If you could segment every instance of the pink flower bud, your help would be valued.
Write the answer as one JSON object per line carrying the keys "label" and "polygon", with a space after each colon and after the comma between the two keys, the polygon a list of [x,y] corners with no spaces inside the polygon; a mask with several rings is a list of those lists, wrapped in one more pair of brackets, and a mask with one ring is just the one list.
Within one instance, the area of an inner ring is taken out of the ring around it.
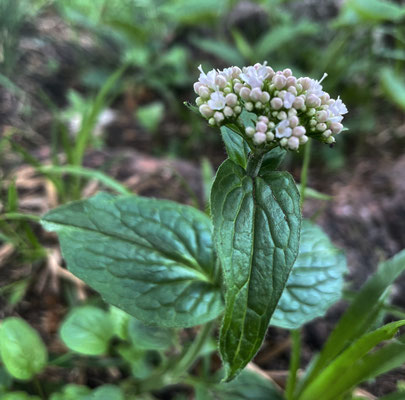
{"label": "pink flower bud", "polygon": [[295,150],[298,149],[299,145],[299,139],[296,137],[293,136],[288,139],[288,146],[291,150]]}
{"label": "pink flower bud", "polygon": [[317,108],[315,107],[319,107],[321,105],[321,101],[319,97],[314,94],[309,94],[306,98],[306,102],[305,102],[307,106]]}
{"label": "pink flower bud", "polygon": [[285,87],[286,82],[286,78],[285,76],[280,74],[276,74],[272,79],[272,81],[276,88],[280,90]]}
{"label": "pink flower bud", "polygon": [[259,145],[265,142],[266,140],[266,135],[264,133],[260,132],[256,132],[253,137],[253,140],[256,145]]}
{"label": "pink flower bud", "polygon": [[262,92],[260,88],[256,87],[257,88],[253,88],[250,93],[250,98],[255,102],[259,101],[262,94]]}
{"label": "pink flower bud", "polygon": [[305,103],[305,101],[303,97],[299,96],[298,97],[297,96],[293,102],[293,107],[298,110],[302,109],[304,107]]}
{"label": "pink flower bud", "polygon": [[199,107],[199,110],[202,116],[204,116],[206,118],[211,118],[209,117],[213,116],[214,112],[207,104],[204,104]]}
{"label": "pink flower bud", "polygon": [[250,89],[246,87],[242,87],[240,90],[239,94],[242,99],[246,101],[248,101],[250,98]]}
{"label": "pink flower bud", "polygon": [[333,134],[338,134],[342,131],[343,127],[343,125],[341,123],[337,122],[333,122],[330,124],[330,128]]}
{"label": "pink flower bud", "polygon": [[272,108],[276,110],[279,110],[283,105],[283,100],[281,98],[275,97],[270,101],[270,103]]}
{"label": "pink flower bud", "polygon": [[232,93],[231,93],[226,96],[226,104],[231,107],[235,106],[237,104],[238,98],[236,94]]}
{"label": "pink flower bud", "polygon": [[289,118],[289,125],[291,128],[295,128],[299,124],[299,120],[298,117],[294,116],[293,116]]}
{"label": "pink flower bud", "polygon": [[293,132],[292,131],[293,136],[300,137],[302,137],[306,132],[305,128],[302,126],[296,126],[298,127],[294,127]]}
{"label": "pink flower bud", "polygon": [[263,133],[267,131],[267,124],[264,122],[261,121],[256,124],[256,130],[260,132],[264,132]]}

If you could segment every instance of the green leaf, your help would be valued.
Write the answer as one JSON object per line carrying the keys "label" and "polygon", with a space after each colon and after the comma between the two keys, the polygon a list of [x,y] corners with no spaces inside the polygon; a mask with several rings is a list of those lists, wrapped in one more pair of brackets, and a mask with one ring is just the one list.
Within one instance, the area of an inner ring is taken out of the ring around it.
{"label": "green leaf", "polygon": [[16,391],[18,392],[12,392],[4,394],[1,395],[1,400],[42,400],[37,396],[32,396],[26,393],[21,391]]}
{"label": "green leaf", "polygon": [[110,384],[106,384],[106,385],[101,386],[96,389],[90,394],[84,397],[83,400],[124,400],[124,395],[122,391],[119,387]]}
{"label": "green leaf", "polygon": [[72,310],[64,321],[61,326],[60,334],[63,341],[67,347],[76,352],[87,355],[97,355],[106,354],[110,340],[114,334],[114,328],[110,317],[108,313],[96,307],[90,306],[84,306]]}
{"label": "green leaf", "polygon": [[153,366],[148,362],[147,357],[147,353],[145,350],[137,349],[134,345],[122,344],[117,346],[117,350],[120,355],[130,366],[132,374],[135,377],[142,380],[145,379],[151,375],[153,371]]}
{"label": "green leaf", "polygon": [[136,112],[136,116],[139,122],[147,131],[152,132],[156,132],[157,129],[164,116],[165,109],[163,103],[158,101],[150,104],[148,104],[138,108]]}
{"label": "green leaf", "polygon": [[222,383],[206,390],[210,392],[210,396],[206,399],[231,400],[282,400],[283,398],[274,386],[271,381],[250,370],[244,370],[235,380],[229,383]]}
{"label": "green leaf", "polygon": [[384,301],[386,290],[405,269],[405,250],[403,250],[395,256],[380,265],[377,271],[366,283],[354,299],[342,317],[329,337],[319,356],[308,373],[301,382],[301,391],[340,353],[352,342],[360,337],[371,328],[378,315]]}
{"label": "green leaf", "polygon": [[226,160],[219,169],[213,187],[211,201],[215,242],[222,267],[226,285],[225,301],[226,307],[220,338],[220,351],[226,370],[226,379],[231,381],[254,356],[260,347],[267,329],[270,319],[278,302],[298,252],[301,217],[298,192],[292,177],[286,172],[270,172],[253,179],[245,174],[243,169],[230,160]]}
{"label": "green leaf", "polygon": [[193,45],[194,45],[199,49],[229,63],[229,64],[242,66],[244,63],[244,59],[240,53],[234,47],[223,41],[210,39],[204,39],[200,37],[195,37],[191,39]]}
{"label": "green leaf", "polygon": [[23,380],[29,380],[44,369],[47,363],[48,357],[46,348],[38,333],[28,324],[22,319],[14,317],[4,319],[0,327],[0,355],[3,363],[9,373],[15,378]]}
{"label": "green leaf", "polygon": [[226,149],[227,155],[231,160],[245,169],[246,168],[249,151],[249,147],[245,140],[237,133],[233,131],[233,130],[226,126],[221,126],[221,133]]}
{"label": "green leaf", "polygon": [[61,393],[55,393],[51,395],[50,400],[84,400],[86,396],[90,393],[91,390],[88,387],[80,385],[72,384],[66,384],[68,385],[64,386]]}
{"label": "green leaf", "polygon": [[405,7],[401,6],[389,1],[375,0],[349,0],[345,2],[345,6],[352,10],[356,12],[356,14],[365,20],[374,22],[387,21],[398,21],[405,16]]}
{"label": "green leaf", "polygon": [[113,326],[114,334],[123,340],[128,340],[128,326],[129,322],[132,318],[129,314],[118,308],[110,305],[109,313],[111,322]]}
{"label": "green leaf", "polygon": [[391,100],[397,105],[405,111],[405,83],[404,79],[396,74],[393,69],[387,67],[380,71],[380,79],[382,87],[384,91]]}
{"label": "green leaf", "polygon": [[261,167],[259,174],[260,175],[264,174],[268,172],[276,170],[280,166],[284,159],[287,153],[288,152],[284,149],[278,146],[265,154]]}
{"label": "green leaf", "polygon": [[58,233],[64,257],[70,270],[77,276],[99,292],[105,300],[148,324],[170,327],[186,327],[202,324],[217,317],[222,312],[223,306],[220,291],[218,287],[211,232],[211,224],[209,218],[198,210],[169,201],[132,196],[122,196],[116,197],[106,194],[98,194],[92,198],[68,204],[51,211],[43,217],[42,222],[45,228]]}
{"label": "green leaf", "polygon": [[308,220],[304,220],[302,225],[299,252],[283,293],[271,320],[271,324],[288,329],[296,329],[315,318],[323,316],[330,306],[341,298],[344,280],[343,276],[346,271],[346,260],[344,254],[332,244],[328,237],[319,227]]}
{"label": "green leaf", "polygon": [[[311,400],[317,398],[321,398],[324,400],[334,400],[356,385],[360,384],[365,378],[357,371],[362,369],[360,365],[364,364],[363,357],[376,346],[383,341],[390,339],[396,334],[401,326],[405,325],[405,320],[391,323],[369,333],[365,334],[350,346],[322,371],[311,383],[300,396],[300,400]],[[370,364],[366,362],[368,371],[370,368]]]}
{"label": "green leaf", "polygon": [[170,328],[148,326],[136,319],[132,318],[129,323],[128,328],[128,335],[132,342],[135,347],[140,349],[155,350],[165,350],[173,345],[175,341],[175,331]]}

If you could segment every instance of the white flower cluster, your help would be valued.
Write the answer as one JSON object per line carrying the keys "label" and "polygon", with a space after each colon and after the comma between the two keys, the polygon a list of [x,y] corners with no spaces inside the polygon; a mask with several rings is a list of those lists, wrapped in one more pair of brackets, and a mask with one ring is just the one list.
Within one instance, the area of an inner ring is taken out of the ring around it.
{"label": "white flower cluster", "polygon": [[220,126],[230,122],[235,122],[243,109],[254,113],[258,116],[255,127],[249,127],[245,129],[245,134],[258,146],[276,143],[281,146],[293,150],[297,150],[300,144],[305,144],[310,136],[330,144],[335,142],[334,136],[342,131],[343,127],[341,123],[343,116],[348,110],[339,97],[335,100],[330,98],[329,94],[324,91],[321,84],[326,74],[319,81],[306,77],[296,78],[290,69],[275,72],[266,63],[262,64],[258,63],[252,66],[242,68],[232,67],[221,70],[212,70],[205,74],[200,65],[199,69],[201,73],[198,81],[194,85],[194,90],[199,96],[196,100],[201,115],[207,119],[210,125]]}

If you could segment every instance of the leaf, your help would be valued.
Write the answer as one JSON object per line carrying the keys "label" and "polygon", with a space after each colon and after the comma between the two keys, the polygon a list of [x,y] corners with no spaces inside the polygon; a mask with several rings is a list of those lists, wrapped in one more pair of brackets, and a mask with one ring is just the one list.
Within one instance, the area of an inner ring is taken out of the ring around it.
{"label": "leaf", "polygon": [[263,159],[263,160],[259,175],[265,174],[265,173],[276,170],[280,166],[284,159],[288,151],[278,146],[277,147],[266,153]]}
{"label": "leaf", "polygon": [[229,383],[223,383],[207,389],[210,393],[210,397],[206,399],[231,400],[282,400],[283,398],[274,386],[271,381],[262,377],[258,374],[249,370],[244,370],[235,380]]}
{"label": "leaf", "polygon": [[118,308],[111,305],[109,309],[109,314],[110,318],[113,328],[114,334],[123,340],[128,340],[128,325],[131,318],[133,318],[129,314]]}
{"label": "leaf", "polygon": [[391,259],[386,261],[380,265],[376,273],[371,277],[357,294],[329,337],[321,352],[308,373],[301,382],[301,391],[340,353],[352,342],[360,337],[371,328],[374,322],[379,316],[379,311],[384,301],[385,293],[387,289],[394,281],[405,269],[405,250],[403,250]]}
{"label": "leaf", "polygon": [[271,320],[271,324],[277,326],[288,329],[296,329],[313,319],[324,315],[328,308],[341,298],[344,280],[343,276],[346,271],[346,260],[343,252],[335,247],[324,232],[319,227],[308,220],[304,220],[302,225],[299,252],[283,293]]}
{"label": "leaf", "polygon": [[159,101],[142,106],[138,108],[136,112],[136,116],[139,122],[142,126],[144,128],[148,131],[154,133],[157,129],[164,116],[165,109],[163,103]]}
{"label": "leaf", "polygon": [[211,224],[209,218],[198,210],[172,202],[128,195],[116,197],[101,193],[89,199],[71,203],[51,211],[43,217],[42,222],[45,228],[58,233],[64,257],[71,272],[98,291],[106,301],[118,307],[148,324],[170,327],[186,327],[202,324],[217,317],[222,312],[223,306],[220,291],[218,287],[211,232]]}
{"label": "leaf", "polygon": [[245,169],[246,168],[249,151],[248,145],[244,139],[237,133],[231,129],[226,126],[221,126],[221,133],[226,149],[227,155],[231,160]]}
{"label": "leaf", "polygon": [[84,306],[75,309],[70,312],[67,317],[61,325],[60,334],[63,341],[68,348],[76,352],[87,355],[97,355],[106,354],[110,340],[114,334],[114,328],[110,317],[108,313],[96,307],[90,306]]}
{"label": "leaf", "polygon": [[140,349],[155,350],[165,350],[173,345],[175,341],[175,331],[170,328],[148,326],[136,319],[132,318],[129,323],[128,328],[128,335],[132,342],[135,347]]}
{"label": "leaf", "polygon": [[324,400],[334,400],[356,385],[360,384],[363,379],[358,373],[358,364],[364,364],[363,357],[376,346],[383,341],[390,339],[397,333],[399,328],[405,324],[404,320],[391,323],[369,333],[365,334],[361,337],[349,347],[324,369],[311,383],[301,395],[299,399],[306,400],[311,400],[317,398],[321,398]]}
{"label": "leaf", "polygon": [[405,81],[398,76],[392,69],[387,67],[388,68],[383,68],[380,72],[380,79],[382,87],[384,91],[391,100],[397,105],[405,111]]}
{"label": "leaf", "polygon": [[107,385],[103,385],[92,391],[92,393],[84,397],[83,400],[124,400],[124,395],[121,389],[117,386],[116,386],[109,384],[105,384]]}
{"label": "leaf", "polygon": [[61,393],[53,393],[50,398],[50,400],[84,400],[86,396],[90,393],[91,390],[87,387],[82,385],[70,384],[66,384],[63,388]]}
{"label": "leaf", "polygon": [[226,306],[220,337],[220,351],[226,370],[226,379],[231,381],[254,356],[260,347],[267,329],[269,321],[281,295],[298,252],[301,216],[299,204],[299,195],[292,177],[287,172],[270,172],[254,179],[246,175],[243,169],[230,160],[226,160],[219,169],[213,187],[211,201],[215,242],[222,267],[226,286],[225,300]]}
{"label": "leaf", "polygon": [[237,65],[242,66],[244,63],[244,59],[240,53],[234,47],[223,41],[210,39],[204,39],[200,37],[195,37],[191,39],[192,44],[199,49],[216,57],[232,65]]}
{"label": "leaf", "polygon": [[12,392],[4,394],[1,395],[1,400],[42,400],[37,396],[32,396],[26,393],[21,391],[16,391],[18,392]]}
{"label": "leaf", "polygon": [[143,380],[147,378],[152,374],[153,370],[152,364],[148,362],[147,358],[147,354],[145,350],[141,350],[136,348],[132,345],[125,344],[121,344],[116,348],[122,359],[123,359],[129,364],[131,369],[132,375],[138,379]]}
{"label": "leaf", "polygon": [[48,357],[47,350],[40,336],[30,325],[20,318],[12,317],[4,319],[0,327],[0,353],[1,359],[8,372],[16,379],[28,380],[43,370],[47,363]]}
{"label": "leaf", "polygon": [[349,0],[345,2],[345,6],[352,10],[356,12],[356,14],[365,20],[370,21],[376,22],[385,21],[398,21],[405,16],[405,7],[401,6],[389,1],[375,0]]}

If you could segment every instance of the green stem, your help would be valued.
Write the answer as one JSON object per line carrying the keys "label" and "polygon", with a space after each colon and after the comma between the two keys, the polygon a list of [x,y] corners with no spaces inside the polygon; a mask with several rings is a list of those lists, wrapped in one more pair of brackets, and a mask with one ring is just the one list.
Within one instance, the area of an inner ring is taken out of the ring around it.
{"label": "green stem", "polygon": [[189,368],[193,365],[207,340],[210,338],[210,335],[216,321],[210,321],[204,325],[193,342],[184,353],[173,368],[172,377],[176,378],[179,377],[188,371]]}
{"label": "green stem", "polygon": [[186,373],[196,361],[204,345],[209,338],[212,330],[215,324],[215,320],[204,325],[192,343],[183,353],[175,364],[170,363],[163,368],[156,374],[142,382],[140,384],[138,388],[140,393],[158,390],[166,386],[175,384],[182,380]]}
{"label": "green stem", "polygon": [[38,378],[39,377],[34,377],[33,382],[41,399],[45,400],[46,399],[45,394],[43,390],[42,386]]}
{"label": "green stem", "polygon": [[286,400],[293,400],[294,394],[297,378],[297,372],[299,368],[300,363],[301,341],[301,333],[299,329],[291,331],[292,347],[290,363],[289,372],[286,389]]}
{"label": "green stem", "polygon": [[6,213],[0,216],[3,220],[3,218],[9,220],[30,220],[35,222],[39,222],[40,221],[40,217],[36,215],[32,214],[25,213],[11,212],[10,213]]}
{"label": "green stem", "polygon": [[260,170],[264,156],[264,154],[262,153],[258,153],[250,152],[249,155],[247,164],[246,169],[247,175],[248,175],[253,178],[257,177],[258,174]]}
{"label": "green stem", "polygon": [[300,203],[301,209],[303,205],[305,200],[305,194],[307,185],[308,171],[310,162],[311,152],[311,139],[309,139],[305,147],[304,152],[304,156],[302,168],[301,172]]}

